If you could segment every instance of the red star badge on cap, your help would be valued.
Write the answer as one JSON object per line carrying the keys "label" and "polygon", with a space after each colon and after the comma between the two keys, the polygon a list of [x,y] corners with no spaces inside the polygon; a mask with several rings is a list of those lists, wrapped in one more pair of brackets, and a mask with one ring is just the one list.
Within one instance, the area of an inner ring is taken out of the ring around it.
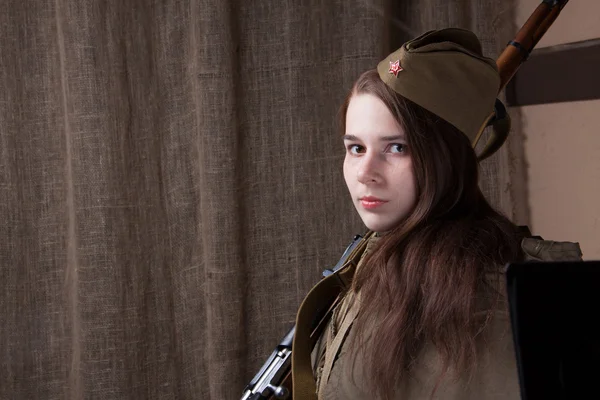
{"label": "red star badge on cap", "polygon": [[395,62],[390,61],[389,73],[392,74],[397,77],[399,72],[403,70],[404,69],[400,66],[400,62],[399,60],[393,61]]}

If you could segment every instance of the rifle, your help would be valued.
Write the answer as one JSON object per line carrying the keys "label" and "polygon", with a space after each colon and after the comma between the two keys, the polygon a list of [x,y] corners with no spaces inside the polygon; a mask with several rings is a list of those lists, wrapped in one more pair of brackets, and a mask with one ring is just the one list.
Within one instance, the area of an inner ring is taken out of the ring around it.
{"label": "rifle", "polygon": [[[503,90],[522,64],[526,61],[531,52],[561,12],[569,0],[543,0],[500,55],[496,62],[501,79],[499,93]],[[289,399],[292,385],[291,370],[292,344],[296,328],[295,325],[285,336],[250,383],[246,386],[241,400],[260,400]],[[493,126],[493,132],[478,158],[482,160],[496,152],[504,143],[508,136],[510,128],[510,120],[505,108],[501,101],[497,100],[494,111],[490,115],[474,142],[473,147],[477,144],[484,129],[488,126]],[[334,295],[325,310],[318,310],[311,332],[311,339],[314,343],[329,320],[332,311],[339,300],[339,296]],[[356,235],[353,241],[347,248],[334,268],[325,270],[324,277],[337,273],[347,262],[352,253],[366,237]]]}
{"label": "rifle", "polygon": [[295,330],[295,325],[285,336],[249,384],[245,387],[242,400],[259,400],[268,399],[272,396],[277,399],[287,399],[290,393],[288,387],[288,380],[290,375],[292,343]]}
{"label": "rifle", "polygon": [[[526,61],[532,51],[546,32],[554,22],[569,0],[544,0],[534,11],[518,32],[513,40],[509,41],[507,45],[496,61],[500,77],[499,93],[503,90],[522,64]],[[510,118],[504,106],[500,100],[496,100],[495,108],[480,131],[472,145],[475,147],[486,127],[491,125],[494,129],[484,148],[478,157],[480,161],[492,155],[503,145],[507,138],[510,130]]]}
{"label": "rifle", "polygon": [[[290,396],[291,380],[291,365],[292,343],[296,327],[295,325],[284,337],[280,343],[276,347],[258,372],[244,390],[241,400],[255,400],[286,399]],[[321,310],[317,310],[311,331],[312,331],[311,338],[314,338],[313,344],[320,335],[329,319],[331,313],[339,301],[338,295],[334,295],[330,300],[323,302],[328,305]],[[340,259],[334,267],[323,272],[323,277],[328,277],[340,271],[347,263],[356,250],[368,238],[368,234],[363,235],[356,235],[346,249]]]}

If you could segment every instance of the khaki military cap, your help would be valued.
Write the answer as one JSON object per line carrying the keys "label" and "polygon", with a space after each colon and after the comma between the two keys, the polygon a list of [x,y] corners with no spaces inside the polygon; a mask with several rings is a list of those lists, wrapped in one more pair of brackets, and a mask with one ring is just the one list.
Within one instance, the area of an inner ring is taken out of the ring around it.
{"label": "khaki military cap", "polygon": [[500,78],[495,60],[482,56],[481,44],[475,34],[467,30],[455,28],[430,31],[408,42],[379,63],[377,69],[382,80],[396,92],[442,118],[466,134],[473,143],[493,111],[500,85]]}

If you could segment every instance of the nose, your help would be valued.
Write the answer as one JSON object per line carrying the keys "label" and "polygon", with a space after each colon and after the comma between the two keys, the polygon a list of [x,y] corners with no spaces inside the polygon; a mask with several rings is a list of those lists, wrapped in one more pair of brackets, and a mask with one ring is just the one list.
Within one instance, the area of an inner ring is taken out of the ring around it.
{"label": "nose", "polygon": [[357,179],[360,183],[365,184],[377,183],[380,180],[379,161],[376,154],[372,153],[368,153],[361,157],[359,168],[357,170]]}

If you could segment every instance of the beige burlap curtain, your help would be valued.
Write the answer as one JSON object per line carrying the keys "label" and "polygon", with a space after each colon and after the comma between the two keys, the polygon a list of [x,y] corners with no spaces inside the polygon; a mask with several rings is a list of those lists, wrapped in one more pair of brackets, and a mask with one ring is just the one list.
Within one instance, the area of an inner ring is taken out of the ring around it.
{"label": "beige burlap curtain", "polygon": [[[0,17],[0,399],[235,399],[282,335],[291,327],[297,306],[324,268],[335,262],[352,235],[363,229],[345,193],[341,172],[342,145],[334,130],[335,113],[346,91],[360,72],[375,65],[390,41],[385,36],[395,26],[383,17],[391,13],[417,31],[458,21],[484,31],[488,46],[494,46],[497,27],[486,13],[495,2],[473,2],[481,13],[442,20],[453,11],[440,0],[435,8],[425,2],[392,7],[386,0],[352,1],[204,1],[200,0],[126,1],[7,0]],[[494,187],[495,169],[486,175],[487,188]],[[457,8],[455,16],[472,8]]]}

